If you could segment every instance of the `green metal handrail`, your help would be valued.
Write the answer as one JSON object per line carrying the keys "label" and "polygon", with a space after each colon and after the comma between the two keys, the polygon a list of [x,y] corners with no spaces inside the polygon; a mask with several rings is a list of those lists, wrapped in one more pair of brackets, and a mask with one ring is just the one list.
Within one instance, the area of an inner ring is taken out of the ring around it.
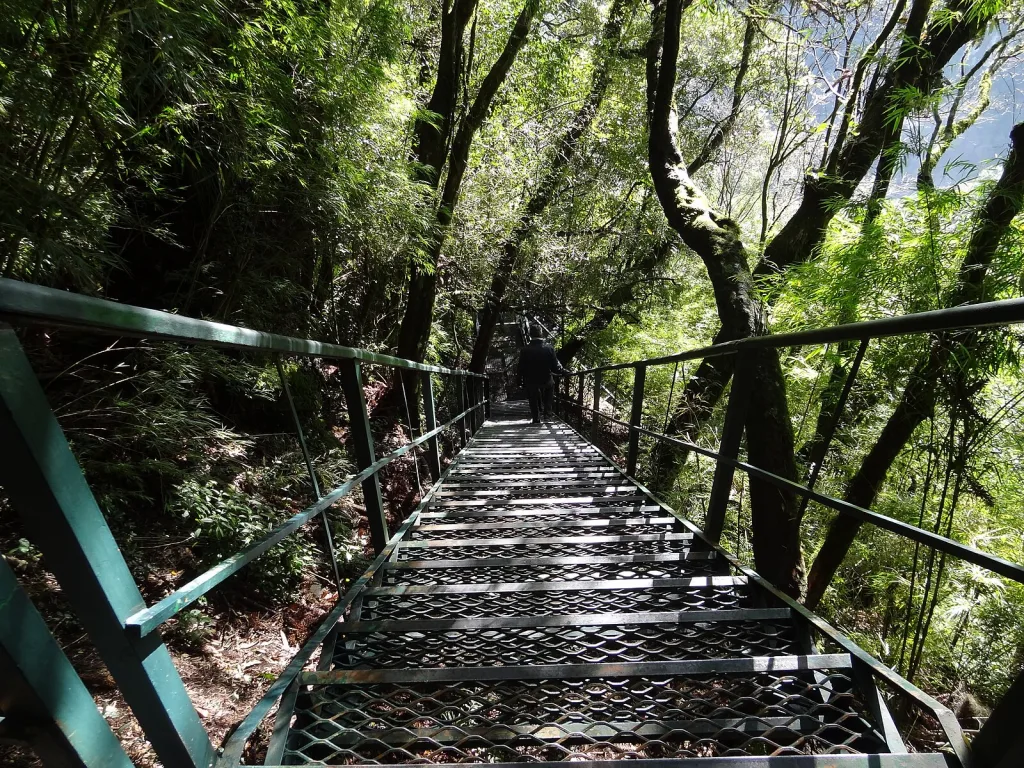
{"label": "green metal handrail", "polygon": [[[760,350],[854,341],[861,342],[855,362],[848,376],[826,439],[826,451],[834,435],[835,423],[842,411],[869,341],[874,338],[921,333],[936,333],[1024,323],[1024,299],[1011,299],[797,332],[744,338],[665,356],[597,367],[575,372],[565,377],[566,394],[558,397],[560,404],[576,412],[582,422],[583,412],[590,412],[595,423],[598,417],[627,427],[629,436],[626,474],[633,478],[637,470],[639,439],[642,435],[705,455],[716,460],[716,471],[706,517],[705,534],[715,542],[720,538],[734,469],[740,469],[780,487],[850,516],[983,567],[1020,583],[1024,583],[1024,566],[989,554],[920,528],[813,490],[818,475],[817,466],[805,486],[739,460],[739,450],[750,387],[755,386],[749,364],[751,352]],[[729,397],[719,451],[713,451],[681,439],[643,428],[641,423],[647,367],[728,355],[737,355],[737,371]],[[634,381],[630,420],[628,424],[594,408],[583,407],[584,376],[590,374],[598,381],[606,371],[634,368]],[[568,380],[578,379],[577,400],[568,397]]]}
{"label": "green metal handrail", "polygon": [[900,694],[925,709],[936,719],[956,758],[950,765],[959,768],[980,768],[971,759],[970,751],[955,713],[939,701],[872,656],[839,630],[789,595],[781,591],[754,571],[742,564],[737,557],[709,538],[705,532],[683,515],[657,498],[653,492],[626,471],[598,447],[594,446],[596,452],[619,472],[623,479],[634,484],[643,493],[651,497],[664,513],[671,515],[696,537],[702,540],[739,573],[769,592],[790,610],[798,614],[820,632],[822,636],[832,641],[861,664],[876,678],[883,681]]}
{"label": "green metal handrail", "polygon": [[663,356],[600,366],[572,372],[572,376],[623,369],[667,364],[728,355],[749,350],[806,346],[921,333],[959,330],[1024,323],[1024,299],[1003,300],[942,309],[795,332],[746,337]]}
{"label": "green metal handrail", "polygon": [[[163,763],[188,768],[207,768],[217,755],[157,632],[159,626],[319,515],[340,596],[343,591],[325,512],[361,484],[373,547],[382,563],[396,538],[389,536],[378,474],[387,464],[426,443],[430,473],[435,482],[441,478],[439,435],[458,424],[459,445],[465,447],[467,434],[476,433],[489,409],[489,382],[482,374],[420,363],[361,349],[273,334],[131,306],[0,278],[0,319],[22,325],[56,326],[104,334],[160,340],[272,354],[317,501],[263,535],[257,542],[215,565],[153,605],[146,607],[13,329],[0,322],[0,480],[46,559]],[[279,356],[283,354],[337,360],[358,471],[324,496],[321,491]],[[427,431],[381,458],[375,455],[361,374],[362,363],[384,365],[402,371],[422,377],[423,405]],[[257,707],[234,733],[231,750],[245,731],[252,732],[344,610],[348,599],[342,598]],[[459,413],[441,425],[436,424],[432,373],[455,377]],[[49,714],[73,758],[81,762],[83,753],[55,710]],[[32,669],[25,648],[19,648],[12,669]],[[0,622],[19,601],[0,599]],[[0,648],[0,662],[12,652],[6,640]],[[44,706],[48,700],[34,697],[33,706]]]}
{"label": "green metal handrail", "polygon": [[320,623],[287,667],[227,739],[221,752],[221,765],[233,767],[239,765],[246,743],[288,688],[298,677],[313,654],[336,628],[351,604],[362,591],[375,577],[380,570],[394,555],[394,551],[411,527],[417,523],[422,512],[432,500],[433,493],[446,479],[454,464],[451,464],[423,496],[420,502],[367,569],[340,598],[335,606]]}
{"label": "green metal handrail", "polygon": [[19,325],[37,324],[61,326],[127,337],[168,340],[214,347],[274,352],[336,360],[353,360],[403,369],[484,379],[484,375],[466,370],[436,366],[356,348],[260,331],[143,308],[26,283],[6,278],[0,278],[0,315]]}
{"label": "green metal handrail", "polygon": [[478,409],[481,404],[464,411],[435,429],[404,445],[378,460],[358,474],[350,476],[345,482],[302,511],[273,529],[249,547],[217,564],[148,608],[133,615],[126,620],[126,627],[140,636],[145,636],[252,561],[297,530],[305,523],[331,506],[349,493],[359,484],[404,454],[441,433]]}
{"label": "green metal handrail", "polygon": [[[558,393],[558,402],[565,416],[575,413],[582,429],[585,413],[590,413],[592,429],[596,429],[599,418],[621,425],[628,429],[628,448],[624,476],[636,482],[640,435],[708,456],[717,462],[702,537],[717,546],[722,533],[734,470],[738,469],[800,496],[804,505],[811,500],[856,519],[979,566],[1018,583],[1024,583],[1024,566],[934,533],[814,490],[820,467],[815,466],[805,486],[738,459],[751,388],[755,386],[752,356],[756,351],[856,341],[861,343],[824,437],[826,454],[871,339],[921,333],[934,334],[1024,323],[1024,299],[1011,299],[790,333],[742,338],[670,355],[595,367],[575,372],[563,378],[564,394]],[[718,451],[641,426],[647,367],[732,355],[737,359]],[[953,713],[866,654],[815,615],[734,561],[741,571],[758,580],[848,650],[854,649],[870,661],[873,673],[930,708],[940,722],[962,765],[969,766],[970,756]],[[629,423],[600,411],[598,395],[602,377],[607,371],[631,369],[635,372]],[[984,727],[977,737],[984,743],[1012,744],[1015,715],[1024,704],[1024,672],[996,710],[992,721],[1000,725]],[[585,376],[594,376],[594,407],[584,407]],[[575,400],[570,396],[569,381],[578,380]],[[699,530],[684,519],[688,528]]]}

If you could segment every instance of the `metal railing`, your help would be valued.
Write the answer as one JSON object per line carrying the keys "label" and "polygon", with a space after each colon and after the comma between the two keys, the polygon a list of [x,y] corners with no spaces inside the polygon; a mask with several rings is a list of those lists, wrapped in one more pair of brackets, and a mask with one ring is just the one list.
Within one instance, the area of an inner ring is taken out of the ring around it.
{"label": "metal railing", "polygon": [[[163,764],[185,768],[206,768],[218,757],[157,630],[161,625],[317,517],[322,521],[332,573],[338,586],[339,602],[234,734],[224,752],[239,756],[245,743],[347,607],[327,515],[329,508],[361,486],[373,549],[382,563],[395,539],[389,532],[378,474],[385,466],[419,446],[426,445],[428,471],[435,483],[442,477],[440,435],[445,429],[456,427],[460,449],[482,424],[491,404],[485,376],[338,345],[268,333],[130,306],[0,278],[0,332],[0,483],[122,692]],[[151,606],[147,607],[11,324],[53,327],[262,353],[273,357],[316,501],[241,551],[211,567]],[[0,719],[0,736],[24,736],[37,749],[68,765],[129,765],[72,668],[8,568],[0,558],[0,685],[11,687],[10,703]],[[338,366],[358,471],[335,488],[322,492],[281,362],[282,355],[330,360]],[[377,364],[402,372],[420,376],[425,429],[420,436],[382,457],[376,456],[362,380],[362,365]],[[458,413],[443,424],[436,424],[433,378],[436,373],[454,382]],[[49,697],[56,676],[76,705]],[[81,710],[87,700],[93,713]]]}
{"label": "metal railing", "polygon": [[[564,376],[556,390],[560,413],[571,422],[574,417],[582,432],[588,421],[592,432],[602,423],[614,423],[628,432],[624,474],[636,480],[641,435],[710,458],[716,462],[702,535],[716,546],[722,537],[735,469],[802,497],[804,506],[810,500],[852,518],[896,534],[931,549],[951,555],[1019,583],[1024,583],[1024,566],[987,553],[944,536],[814,490],[822,462],[813,467],[806,486],[739,459],[751,388],[756,385],[753,352],[850,342],[860,343],[832,415],[820,455],[826,456],[867,348],[872,339],[925,333],[934,334],[1024,323],[1024,299],[1011,299],[797,332],[745,338],[660,357],[594,367]],[[724,422],[717,451],[642,426],[646,380],[649,367],[727,356],[735,358],[733,379],[725,409]],[[1018,742],[1009,714],[1024,706],[1024,673],[1005,696],[994,717],[980,731],[974,745],[987,755],[1002,754],[1003,746]],[[629,422],[615,417],[599,408],[604,375],[612,370],[634,371]],[[880,663],[872,660],[874,673],[896,687],[922,701],[919,690]],[[777,592],[787,603],[813,621],[829,629],[832,639],[845,638],[800,604]],[[588,389],[594,398],[591,408],[583,403]],[[937,702],[927,697],[934,712]],[[959,755],[966,766],[969,755]],[[951,712],[939,713],[949,721]]]}

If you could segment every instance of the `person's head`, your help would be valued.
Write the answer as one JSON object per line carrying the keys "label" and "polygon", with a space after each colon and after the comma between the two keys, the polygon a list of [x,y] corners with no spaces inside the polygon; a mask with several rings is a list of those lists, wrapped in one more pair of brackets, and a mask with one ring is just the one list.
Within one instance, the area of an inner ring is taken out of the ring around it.
{"label": "person's head", "polygon": [[537,323],[532,323],[530,326],[530,333],[531,339],[544,339],[544,332],[542,327]]}

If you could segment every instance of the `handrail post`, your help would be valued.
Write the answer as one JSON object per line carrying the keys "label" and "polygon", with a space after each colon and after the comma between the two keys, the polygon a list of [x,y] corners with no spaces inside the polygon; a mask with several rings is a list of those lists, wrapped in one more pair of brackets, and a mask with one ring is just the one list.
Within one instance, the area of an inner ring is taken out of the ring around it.
{"label": "handrail post", "polygon": [[583,430],[584,413],[583,409],[584,391],[584,385],[585,383],[584,374],[578,374],[578,388],[576,404],[577,416],[577,425],[580,430]]}
{"label": "handrail post", "polygon": [[132,764],[73,667],[5,560],[0,556],[0,674],[4,684],[5,714],[10,724],[27,726],[23,735],[47,766],[132,768]]}
{"label": "handrail post", "polygon": [[489,419],[491,416],[491,390],[490,379],[489,376],[484,379],[484,396],[485,400],[484,407],[484,413],[485,419]]}
{"label": "handrail post", "polygon": [[[428,372],[421,372],[421,378],[425,424],[427,432],[432,432],[437,426],[432,374]],[[437,481],[441,476],[439,438],[435,435],[427,440],[427,463],[429,472],[433,481]]]}
{"label": "handrail post", "polygon": [[640,434],[636,429],[641,426],[646,374],[646,365],[641,364],[634,367],[634,383],[632,397],[630,428],[628,439],[627,462],[626,474],[632,477],[636,476],[639,448],[639,440]]}
{"label": "handrail post", "polygon": [[603,380],[603,371],[596,371],[594,375],[593,406],[593,412],[591,415],[591,432],[592,438],[596,437],[600,429],[599,425],[600,399],[600,392]]}
{"label": "handrail post", "polygon": [[728,502],[731,494],[734,471],[733,464],[721,459],[737,461],[753,382],[753,352],[739,351],[729,397],[719,450],[705,522],[704,534],[712,543],[718,543],[722,534]]}
{"label": "handrail post", "polygon": [[483,419],[482,408],[478,407],[482,404],[482,388],[480,380],[476,376],[469,379],[472,389],[472,405],[475,409],[473,413],[473,435],[477,432],[482,425]]}
{"label": "handrail post", "polygon": [[575,420],[576,412],[576,407],[575,397],[573,391],[574,377],[570,375],[566,377],[567,418],[567,422],[571,423]]}
{"label": "handrail post", "polygon": [[216,753],[167,650],[157,634],[134,640],[125,629],[125,620],[145,606],[145,602],[16,335],[11,327],[0,324],[0,452],[0,480],[14,509],[21,515],[27,535],[42,551],[48,569],[52,570],[66,597],[163,764],[183,768],[208,768]]}
{"label": "handrail post", "polygon": [[[322,498],[322,494],[295,405],[279,356],[275,355],[275,365],[296,431],[299,444],[309,476],[314,497],[318,501]],[[335,583],[339,596],[344,591],[336,557],[329,517],[326,508],[320,513],[327,551],[329,556]]]}
{"label": "handrail post", "polygon": [[[349,426],[356,458],[357,468],[361,471],[369,467],[376,461],[374,445],[367,409],[361,374],[361,362],[354,360],[339,361],[342,387],[344,393],[349,419]],[[386,545],[389,538],[389,533],[378,474],[374,473],[361,483],[371,538],[371,544],[375,553],[381,552]]]}
{"label": "handrail post", "polygon": [[1020,755],[1024,744],[1024,736],[1021,735],[1019,714],[1024,706],[1024,673],[1018,675],[971,743],[971,751],[976,757],[976,764],[983,766],[993,766],[1012,765],[1012,754]]}
{"label": "handrail post", "polygon": [[478,413],[475,408],[478,403],[477,382],[475,378],[467,375],[466,380],[468,399],[467,407],[474,409],[470,415],[470,435],[475,434],[478,428]]}
{"label": "handrail post", "polygon": [[[465,386],[466,378],[464,374],[456,374],[457,380],[457,385],[456,390],[458,415],[464,413],[466,409],[466,397]],[[466,447],[467,440],[466,435],[467,426],[465,415],[458,421],[458,427],[460,451]]]}

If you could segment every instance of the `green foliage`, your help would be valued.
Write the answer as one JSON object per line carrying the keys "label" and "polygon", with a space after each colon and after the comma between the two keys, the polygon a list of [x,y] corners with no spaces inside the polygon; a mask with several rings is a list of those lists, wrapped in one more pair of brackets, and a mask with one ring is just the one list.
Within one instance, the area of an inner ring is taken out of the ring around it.
{"label": "green foliage", "polygon": [[177,615],[169,629],[169,633],[181,645],[193,652],[201,652],[207,641],[211,639],[214,633],[214,621],[201,607],[206,605],[206,599],[201,597],[197,603],[201,608],[186,609]]}
{"label": "green foliage", "polygon": [[[192,526],[193,549],[204,565],[209,566],[232,555],[252,544],[270,529],[280,515],[264,500],[250,493],[245,493],[234,486],[212,478],[202,479],[191,477],[176,486],[168,505],[168,512],[182,519]],[[308,542],[298,537],[289,537],[266,553],[246,571],[246,581],[270,596],[283,599],[295,588],[303,574],[311,570],[315,563]]]}

